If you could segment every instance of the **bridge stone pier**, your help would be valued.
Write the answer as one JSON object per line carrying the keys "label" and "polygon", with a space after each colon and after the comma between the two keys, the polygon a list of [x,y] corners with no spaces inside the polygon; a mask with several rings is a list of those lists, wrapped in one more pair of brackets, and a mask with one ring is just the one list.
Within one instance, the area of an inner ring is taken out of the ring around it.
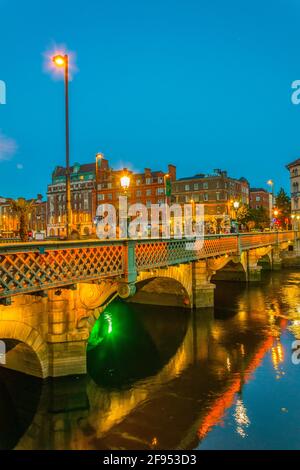
{"label": "bridge stone pier", "polygon": [[295,231],[281,232],[207,236],[202,243],[188,240],[105,240],[85,241],[0,244],[0,339],[6,344],[6,362],[3,366],[42,378],[86,373],[86,349],[89,336],[95,322],[111,301],[118,296],[128,301],[161,305],[181,306],[187,308],[205,308],[214,306],[215,279],[254,282],[260,282],[262,264],[267,264],[270,269],[281,269],[281,253],[290,246],[298,246],[299,236]]}

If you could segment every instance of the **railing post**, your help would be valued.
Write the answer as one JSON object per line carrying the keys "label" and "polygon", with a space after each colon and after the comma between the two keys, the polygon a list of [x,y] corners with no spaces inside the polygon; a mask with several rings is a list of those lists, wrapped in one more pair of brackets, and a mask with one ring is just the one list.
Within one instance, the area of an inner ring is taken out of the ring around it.
{"label": "railing post", "polygon": [[122,298],[127,298],[134,295],[136,291],[135,283],[137,276],[136,263],[135,254],[135,250],[136,240],[126,240],[124,243],[124,273],[122,282],[119,283],[118,291],[118,295]]}
{"label": "railing post", "polygon": [[241,235],[239,232],[237,235],[237,253],[239,256],[242,252],[241,239]]}
{"label": "railing post", "polygon": [[136,244],[135,240],[128,240],[124,242],[124,280],[129,283],[134,282],[136,281],[137,273],[136,267],[135,252],[135,244]]}

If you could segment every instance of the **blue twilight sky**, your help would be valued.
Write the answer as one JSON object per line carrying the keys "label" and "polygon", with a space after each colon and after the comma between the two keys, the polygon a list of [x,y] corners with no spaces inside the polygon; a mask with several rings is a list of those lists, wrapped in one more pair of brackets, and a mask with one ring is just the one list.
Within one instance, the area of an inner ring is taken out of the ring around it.
{"label": "blue twilight sky", "polygon": [[246,176],[253,186],[265,186],[266,179],[273,178],[277,189],[282,185],[288,189],[288,174],[284,167],[286,163],[300,156],[300,106],[291,104],[291,82],[300,78],[300,0],[43,0],[0,0],[0,80],[5,81],[7,89],[7,104],[0,106],[0,196],[34,196],[39,192],[44,194],[54,166],[64,163],[64,133],[63,82],[54,80],[43,69],[43,53],[58,44],[63,44],[76,53],[77,72],[70,85],[71,127],[71,162],[91,162],[98,151],[103,151],[113,167],[128,166],[135,170],[144,168],[165,169],[168,163],[177,164],[178,176],[210,171],[215,168],[227,169],[232,176]]}

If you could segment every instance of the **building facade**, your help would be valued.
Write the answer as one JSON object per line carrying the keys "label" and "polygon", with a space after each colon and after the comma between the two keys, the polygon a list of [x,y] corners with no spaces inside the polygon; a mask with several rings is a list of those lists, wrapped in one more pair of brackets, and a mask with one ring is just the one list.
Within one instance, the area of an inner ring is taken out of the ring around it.
{"label": "building facade", "polygon": [[297,159],[286,166],[290,174],[290,181],[291,203],[291,208],[292,216],[296,217],[300,215],[300,159]]}
{"label": "building facade", "polygon": [[[47,221],[47,203],[43,199],[41,195],[38,195],[36,199],[31,199],[25,200],[29,203],[32,203],[32,206],[28,214],[28,228],[31,233],[35,236],[37,231],[41,233],[46,234]],[[5,238],[18,237],[20,228],[19,224],[19,220],[17,216],[12,212],[11,207],[11,198],[0,197],[0,233],[1,237]]]}
{"label": "building facade", "polygon": [[[78,232],[79,234],[88,236],[93,233],[92,202],[93,193],[95,186],[95,164],[82,164],[76,163],[70,168],[71,188],[72,227],[73,232]],[[52,182],[48,185],[47,196],[47,237],[66,237],[66,168],[57,166],[52,174]]]}
{"label": "building facade", "polygon": [[249,204],[249,182],[244,178],[236,179],[228,176],[227,172],[217,169],[211,175],[199,174],[189,177],[181,178],[172,183],[172,194],[174,202],[181,204],[189,203],[191,202],[204,204],[205,219],[212,217],[222,218],[229,218],[234,216],[234,211],[233,202],[237,201],[241,204]]}
{"label": "building facade", "polygon": [[262,188],[250,188],[250,208],[255,209],[264,208],[269,216],[270,219],[274,218],[273,217],[273,198],[272,193],[271,193],[266,190]]}
{"label": "building facade", "polygon": [[[128,204],[143,203],[149,210],[152,204],[161,204],[166,202],[166,178],[171,182],[176,180],[176,166],[169,164],[167,173],[160,170],[154,171],[149,168],[145,168],[143,173],[135,173],[125,168],[119,170],[115,170],[110,167],[107,159],[100,159],[97,174],[97,185],[94,194],[94,214],[96,210],[96,200],[98,204],[105,203],[111,203],[118,209],[119,197],[125,194],[128,198]],[[121,179],[124,175],[129,178],[129,186],[126,191],[122,188]]]}
{"label": "building facade", "polygon": [[[173,164],[168,166],[168,172],[154,171],[146,167],[143,173],[136,173],[125,168],[115,170],[110,167],[108,160],[103,158],[96,158],[95,163],[83,164],[76,163],[70,168],[71,174],[71,198],[72,220],[72,231],[77,233],[81,236],[90,236],[95,234],[95,221],[97,206],[104,203],[112,204],[118,210],[119,197],[126,194],[128,198],[128,204],[142,203],[150,208],[151,204],[160,204],[166,201],[166,178],[174,182],[176,178],[176,168]],[[64,167],[56,167],[52,175],[52,183],[48,185],[47,198],[47,211],[48,215],[47,232],[48,237],[66,237],[66,200],[65,196],[66,186],[66,171]],[[120,179],[126,175],[129,181],[129,186],[125,192]]]}

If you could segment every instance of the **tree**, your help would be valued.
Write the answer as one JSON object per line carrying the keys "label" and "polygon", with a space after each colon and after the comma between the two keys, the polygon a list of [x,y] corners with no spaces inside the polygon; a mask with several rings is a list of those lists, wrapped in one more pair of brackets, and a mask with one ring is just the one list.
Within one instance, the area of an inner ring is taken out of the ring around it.
{"label": "tree", "polygon": [[264,228],[269,226],[270,224],[270,220],[268,212],[264,207],[260,206],[259,208],[255,209],[250,209],[250,220],[254,222],[256,228]]}
{"label": "tree", "polygon": [[282,187],[280,189],[276,197],[276,208],[278,211],[277,219],[280,223],[281,227],[287,224],[286,220],[289,220],[291,212],[291,202],[290,198]]}
{"label": "tree", "polygon": [[19,220],[19,232],[21,240],[25,242],[28,241],[28,221],[29,215],[35,201],[36,200],[27,201],[23,198],[18,198],[18,199],[10,201],[11,211]]}

